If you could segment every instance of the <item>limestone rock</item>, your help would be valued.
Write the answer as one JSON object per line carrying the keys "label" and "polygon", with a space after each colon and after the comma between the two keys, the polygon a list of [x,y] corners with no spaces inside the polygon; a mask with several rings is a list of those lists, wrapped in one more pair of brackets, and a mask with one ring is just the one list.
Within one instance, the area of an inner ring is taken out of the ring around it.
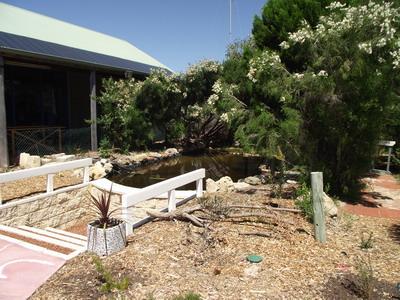
{"label": "limestone rock", "polygon": [[338,212],[338,209],[336,205],[332,199],[325,193],[323,195],[324,207],[325,215],[331,217],[336,217]]}
{"label": "limestone rock", "polygon": [[[93,179],[98,179],[104,177],[113,170],[113,165],[106,159],[101,159],[101,160],[95,163],[90,169],[90,177]],[[81,174],[76,174],[79,175]]]}
{"label": "limestone rock", "polygon": [[216,183],[218,187],[218,191],[221,192],[230,192],[234,190],[233,182],[231,178],[229,176],[225,176],[221,178],[216,182]]}
{"label": "limestone rock", "polygon": [[206,192],[209,193],[216,193],[218,190],[218,186],[214,180],[210,178],[207,178],[206,181]]}
{"label": "limestone rock", "polygon": [[149,154],[148,152],[148,157],[154,158],[158,158],[157,159],[162,157],[162,155],[160,153],[156,152],[150,152]]}
{"label": "limestone rock", "polygon": [[30,155],[29,153],[24,153],[24,152],[20,154],[19,160],[19,164],[21,168],[25,168],[28,163],[28,162]]}
{"label": "limestone rock", "polygon": [[165,154],[167,154],[169,156],[175,156],[179,154],[178,150],[175,148],[169,148],[165,150]]}
{"label": "limestone rock", "polygon": [[60,155],[62,156],[57,156],[55,159],[56,162],[64,162],[71,161],[75,159],[75,155]]}
{"label": "limestone rock", "polygon": [[256,189],[254,188],[249,184],[244,182],[236,182],[238,183],[233,183],[234,189],[237,192],[243,193],[252,194],[256,192]]}
{"label": "limestone rock", "polygon": [[138,162],[140,162],[146,159],[147,158],[147,154],[143,153],[139,153],[141,154],[137,154],[132,157],[133,161]]}
{"label": "limestone rock", "polygon": [[20,156],[20,167],[25,169],[37,167],[41,166],[41,160],[40,156],[32,155],[31,155],[27,153],[21,153]]}
{"label": "limestone rock", "polygon": [[43,157],[42,159],[41,157],[41,165],[42,165],[48,164],[54,161],[50,158]]}
{"label": "limestone rock", "polygon": [[262,184],[262,182],[260,178],[253,176],[249,176],[244,179],[244,182],[251,185],[258,185]]}

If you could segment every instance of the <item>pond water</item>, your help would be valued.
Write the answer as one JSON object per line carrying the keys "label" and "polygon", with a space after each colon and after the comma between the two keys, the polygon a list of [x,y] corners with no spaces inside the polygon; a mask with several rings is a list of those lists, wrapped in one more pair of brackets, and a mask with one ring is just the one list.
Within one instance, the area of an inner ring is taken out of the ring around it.
{"label": "pond water", "polygon": [[[153,165],[146,166],[136,169],[129,173],[125,173],[112,176],[109,180],[128,186],[141,188],[161,181],[170,178],[201,168],[206,168],[206,178],[210,178],[217,180],[224,176],[230,176],[235,182],[239,179],[254,175],[259,174],[258,166],[263,163],[263,159],[259,157],[245,157],[245,156],[219,152],[217,153],[210,153],[199,155],[185,155],[163,161]],[[193,188],[195,184],[186,186],[185,188]]]}

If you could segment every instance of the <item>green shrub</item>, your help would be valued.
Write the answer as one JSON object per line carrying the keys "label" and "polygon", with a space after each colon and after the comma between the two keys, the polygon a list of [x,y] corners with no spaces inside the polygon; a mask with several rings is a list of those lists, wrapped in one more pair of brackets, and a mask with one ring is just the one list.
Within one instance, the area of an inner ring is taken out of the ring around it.
{"label": "green shrub", "polygon": [[173,298],[173,300],[201,300],[201,296],[198,294],[192,292],[188,292],[188,293],[181,295],[179,295]]}
{"label": "green shrub", "polygon": [[100,157],[106,158],[110,157],[112,151],[110,142],[109,141],[107,138],[104,138],[100,141],[99,148],[98,152],[99,150]]}
{"label": "green shrub", "polygon": [[299,208],[309,221],[312,222],[313,220],[313,205],[312,201],[311,190],[307,185],[306,183],[303,183],[299,188],[297,191],[297,200],[295,201],[295,205]]}
{"label": "green shrub", "polygon": [[117,290],[122,291],[127,289],[129,285],[129,280],[127,277],[123,277],[123,278],[118,280],[114,279],[110,271],[106,269],[104,265],[102,263],[99,257],[95,256],[94,255],[93,259],[96,269],[99,274],[99,278],[102,283],[101,288],[100,286],[100,291],[104,293],[109,293],[114,290]]}
{"label": "green shrub", "polygon": [[370,249],[373,248],[373,244],[374,240],[373,238],[373,234],[371,231],[365,239],[365,237],[364,232],[361,237],[360,248],[364,250]]}
{"label": "green shrub", "polygon": [[361,257],[357,258],[355,268],[357,273],[358,281],[358,292],[362,299],[373,299],[372,294],[373,296],[374,283],[375,279],[374,278],[374,272],[370,257],[369,255],[367,259],[365,259]]}

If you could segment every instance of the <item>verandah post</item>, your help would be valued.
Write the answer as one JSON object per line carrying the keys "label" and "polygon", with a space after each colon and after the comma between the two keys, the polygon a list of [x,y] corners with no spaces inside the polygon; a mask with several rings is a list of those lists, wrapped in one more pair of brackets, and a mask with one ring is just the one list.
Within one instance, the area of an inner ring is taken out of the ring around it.
{"label": "verandah post", "polygon": [[7,137],[6,113],[5,99],[4,80],[4,60],[2,56],[0,56],[0,167],[8,167],[9,163]]}
{"label": "verandah post", "polygon": [[91,150],[96,152],[98,147],[97,142],[97,117],[96,96],[96,72],[91,70],[90,75],[90,116],[91,124],[90,122],[91,134]]}
{"label": "verandah post", "polygon": [[314,222],[315,236],[318,241],[322,243],[326,243],[326,233],[325,218],[323,198],[323,172],[311,172],[311,180],[312,194],[313,210]]}

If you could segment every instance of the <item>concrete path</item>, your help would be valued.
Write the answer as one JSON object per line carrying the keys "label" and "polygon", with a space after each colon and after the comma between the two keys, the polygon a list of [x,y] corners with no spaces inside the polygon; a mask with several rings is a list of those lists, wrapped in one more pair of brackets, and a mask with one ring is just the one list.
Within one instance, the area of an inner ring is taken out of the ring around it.
{"label": "concrete path", "polygon": [[0,299],[10,299],[8,300],[26,299],[53,274],[64,264],[66,260],[53,256],[35,251],[12,242],[0,239]]}
{"label": "concrete path", "polygon": [[392,175],[385,174],[383,175],[372,175],[363,179],[366,184],[366,187],[363,192],[361,200],[354,204],[345,204],[343,208],[344,211],[355,214],[374,217],[393,218],[400,218],[400,182]]}

